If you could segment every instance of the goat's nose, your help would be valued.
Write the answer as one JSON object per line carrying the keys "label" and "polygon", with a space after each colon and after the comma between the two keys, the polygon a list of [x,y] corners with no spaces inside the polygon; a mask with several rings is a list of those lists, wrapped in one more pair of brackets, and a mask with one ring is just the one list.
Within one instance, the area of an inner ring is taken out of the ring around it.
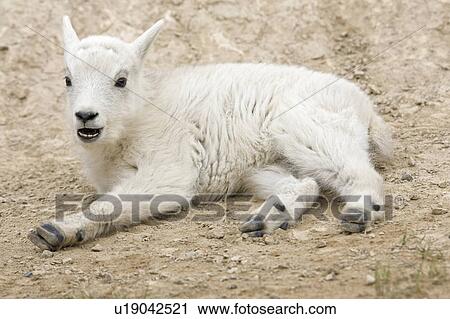
{"label": "goat's nose", "polygon": [[75,115],[77,118],[85,123],[86,122],[93,119],[98,116],[98,113],[96,112],[87,112],[79,111],[81,112],[76,112]]}

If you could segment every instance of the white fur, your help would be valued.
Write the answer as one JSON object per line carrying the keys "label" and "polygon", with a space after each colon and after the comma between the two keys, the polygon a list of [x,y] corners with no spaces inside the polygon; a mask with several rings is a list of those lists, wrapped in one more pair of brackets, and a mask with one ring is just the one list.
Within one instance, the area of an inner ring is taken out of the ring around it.
{"label": "white fur", "polygon": [[[159,22],[131,44],[110,37],[94,36],[79,40],[68,19],[64,18],[65,47],[70,53],[65,54],[66,71],[73,84],[68,90],[67,118],[71,126],[87,176],[98,191],[119,194],[127,193],[180,194],[190,198],[193,194],[209,192],[224,194],[245,190],[255,192],[258,197],[266,198],[271,194],[281,195],[301,191],[306,186],[310,194],[318,194],[317,184],[324,188],[330,188],[343,195],[370,195],[376,203],[383,204],[383,180],[371,163],[368,144],[372,141],[376,151],[381,155],[390,156],[392,152],[389,129],[376,113],[370,100],[358,87],[344,79],[338,79],[333,75],[317,72],[297,66],[258,64],[224,64],[180,67],[172,70],[142,70],[142,60],[163,23]],[[87,126],[104,128],[99,140],[92,143],[84,143],[77,138],[76,130],[82,126],[73,114],[81,110],[98,112],[99,116]],[[116,88],[113,81],[124,75],[129,79],[126,88]],[[126,214],[108,229],[131,224]],[[86,235],[90,239],[107,230],[96,230]],[[71,228],[60,223],[59,227],[67,234]],[[73,217],[80,229],[82,217]],[[348,203],[347,206],[360,207],[360,203]],[[148,217],[143,207],[142,220]],[[305,101],[288,111],[292,106]]]}

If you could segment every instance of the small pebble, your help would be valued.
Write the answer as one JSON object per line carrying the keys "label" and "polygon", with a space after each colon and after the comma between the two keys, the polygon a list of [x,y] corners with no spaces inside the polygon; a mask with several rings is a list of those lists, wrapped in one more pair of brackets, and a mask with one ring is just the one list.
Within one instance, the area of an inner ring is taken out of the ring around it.
{"label": "small pebble", "polygon": [[272,267],[271,268],[275,270],[280,270],[289,269],[289,265],[285,264],[277,264],[279,265],[275,265]]}
{"label": "small pebble", "polygon": [[318,248],[323,248],[327,246],[327,242],[323,240],[321,241],[319,241],[316,246]]}
{"label": "small pebble", "polygon": [[447,210],[443,208],[433,208],[431,212],[433,216],[434,215],[443,215],[448,213],[448,210]]}
{"label": "small pebble", "polygon": [[103,247],[101,245],[97,244],[95,246],[91,248],[91,251],[95,252],[99,252],[103,251]]}
{"label": "small pebble", "polygon": [[408,164],[411,168],[412,167],[416,166],[416,162],[415,161],[411,156],[408,160]]}
{"label": "small pebble", "polygon": [[235,284],[233,284],[227,287],[229,289],[237,289],[237,285]]}
{"label": "small pebble", "polygon": [[447,182],[443,181],[443,182],[438,183],[438,187],[442,188],[446,188],[447,186]]}
{"label": "small pebble", "polygon": [[326,281],[331,281],[335,279],[335,276],[333,272],[332,272],[328,274],[325,278]]}
{"label": "small pebble", "polygon": [[44,258],[52,258],[54,256],[53,252],[52,252],[48,250],[44,250],[43,252],[42,250],[41,257]]}
{"label": "small pebble", "polygon": [[23,274],[23,276],[28,278],[32,276],[34,274],[31,272],[27,272]]}
{"label": "small pebble", "polygon": [[366,277],[366,284],[369,285],[373,285],[376,281],[375,277],[369,274]]}
{"label": "small pebble", "polygon": [[406,181],[412,181],[413,179],[412,175],[406,172],[404,172],[403,174],[402,172],[401,179],[401,180]]}
{"label": "small pebble", "polygon": [[217,229],[209,232],[206,237],[209,239],[223,239],[225,235],[223,231],[219,229]]}
{"label": "small pebble", "polygon": [[69,264],[73,263],[73,259],[71,258],[65,258],[62,260],[62,264]]}
{"label": "small pebble", "polygon": [[264,236],[264,242],[266,245],[270,245],[275,244],[278,242],[271,236]]}

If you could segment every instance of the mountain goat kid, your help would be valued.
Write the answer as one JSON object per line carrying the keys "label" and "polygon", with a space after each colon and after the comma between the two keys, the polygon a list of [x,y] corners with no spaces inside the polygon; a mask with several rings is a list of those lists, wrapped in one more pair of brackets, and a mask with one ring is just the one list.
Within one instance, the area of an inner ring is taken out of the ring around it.
{"label": "mountain goat kid", "polygon": [[[389,158],[392,152],[390,129],[376,113],[370,100],[358,87],[346,80],[297,66],[257,64],[224,64],[181,67],[165,71],[142,69],[142,61],[165,21],[160,20],[130,44],[109,36],[90,36],[80,41],[67,16],[63,20],[64,54],[68,103],[67,116],[88,178],[100,193],[107,195],[140,194],[173,194],[184,196],[188,205],[198,193],[228,194],[245,191],[267,202],[276,198],[266,213],[259,207],[252,218],[243,223],[240,230],[252,236],[261,236],[294,223],[309,206],[298,199],[300,194],[317,198],[320,188],[333,190],[339,195],[361,195],[357,201],[347,201],[342,209],[342,226],[346,232],[360,232],[384,210],[383,178],[374,170],[369,150]],[[57,250],[63,247],[85,242],[119,229],[150,220],[152,216],[151,202],[140,206],[137,218],[132,213],[132,203],[123,199],[121,214],[113,219],[87,218],[85,213],[80,212],[46,222],[30,231],[29,239],[41,249]],[[111,209],[111,204],[99,199],[91,204],[90,213],[94,216],[107,216]],[[159,212],[166,213],[180,210],[180,204],[165,201],[159,204]],[[370,198],[369,206],[363,197]]]}

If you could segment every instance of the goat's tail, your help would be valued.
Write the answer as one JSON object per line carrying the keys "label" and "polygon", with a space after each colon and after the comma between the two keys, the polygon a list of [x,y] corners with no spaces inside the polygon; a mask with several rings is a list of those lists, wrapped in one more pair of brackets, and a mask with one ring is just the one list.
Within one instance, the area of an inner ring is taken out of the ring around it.
{"label": "goat's tail", "polygon": [[374,113],[371,119],[369,130],[369,135],[370,141],[374,148],[375,152],[383,157],[383,159],[390,160],[393,156],[393,148],[392,133],[390,128],[384,121],[380,116]]}

